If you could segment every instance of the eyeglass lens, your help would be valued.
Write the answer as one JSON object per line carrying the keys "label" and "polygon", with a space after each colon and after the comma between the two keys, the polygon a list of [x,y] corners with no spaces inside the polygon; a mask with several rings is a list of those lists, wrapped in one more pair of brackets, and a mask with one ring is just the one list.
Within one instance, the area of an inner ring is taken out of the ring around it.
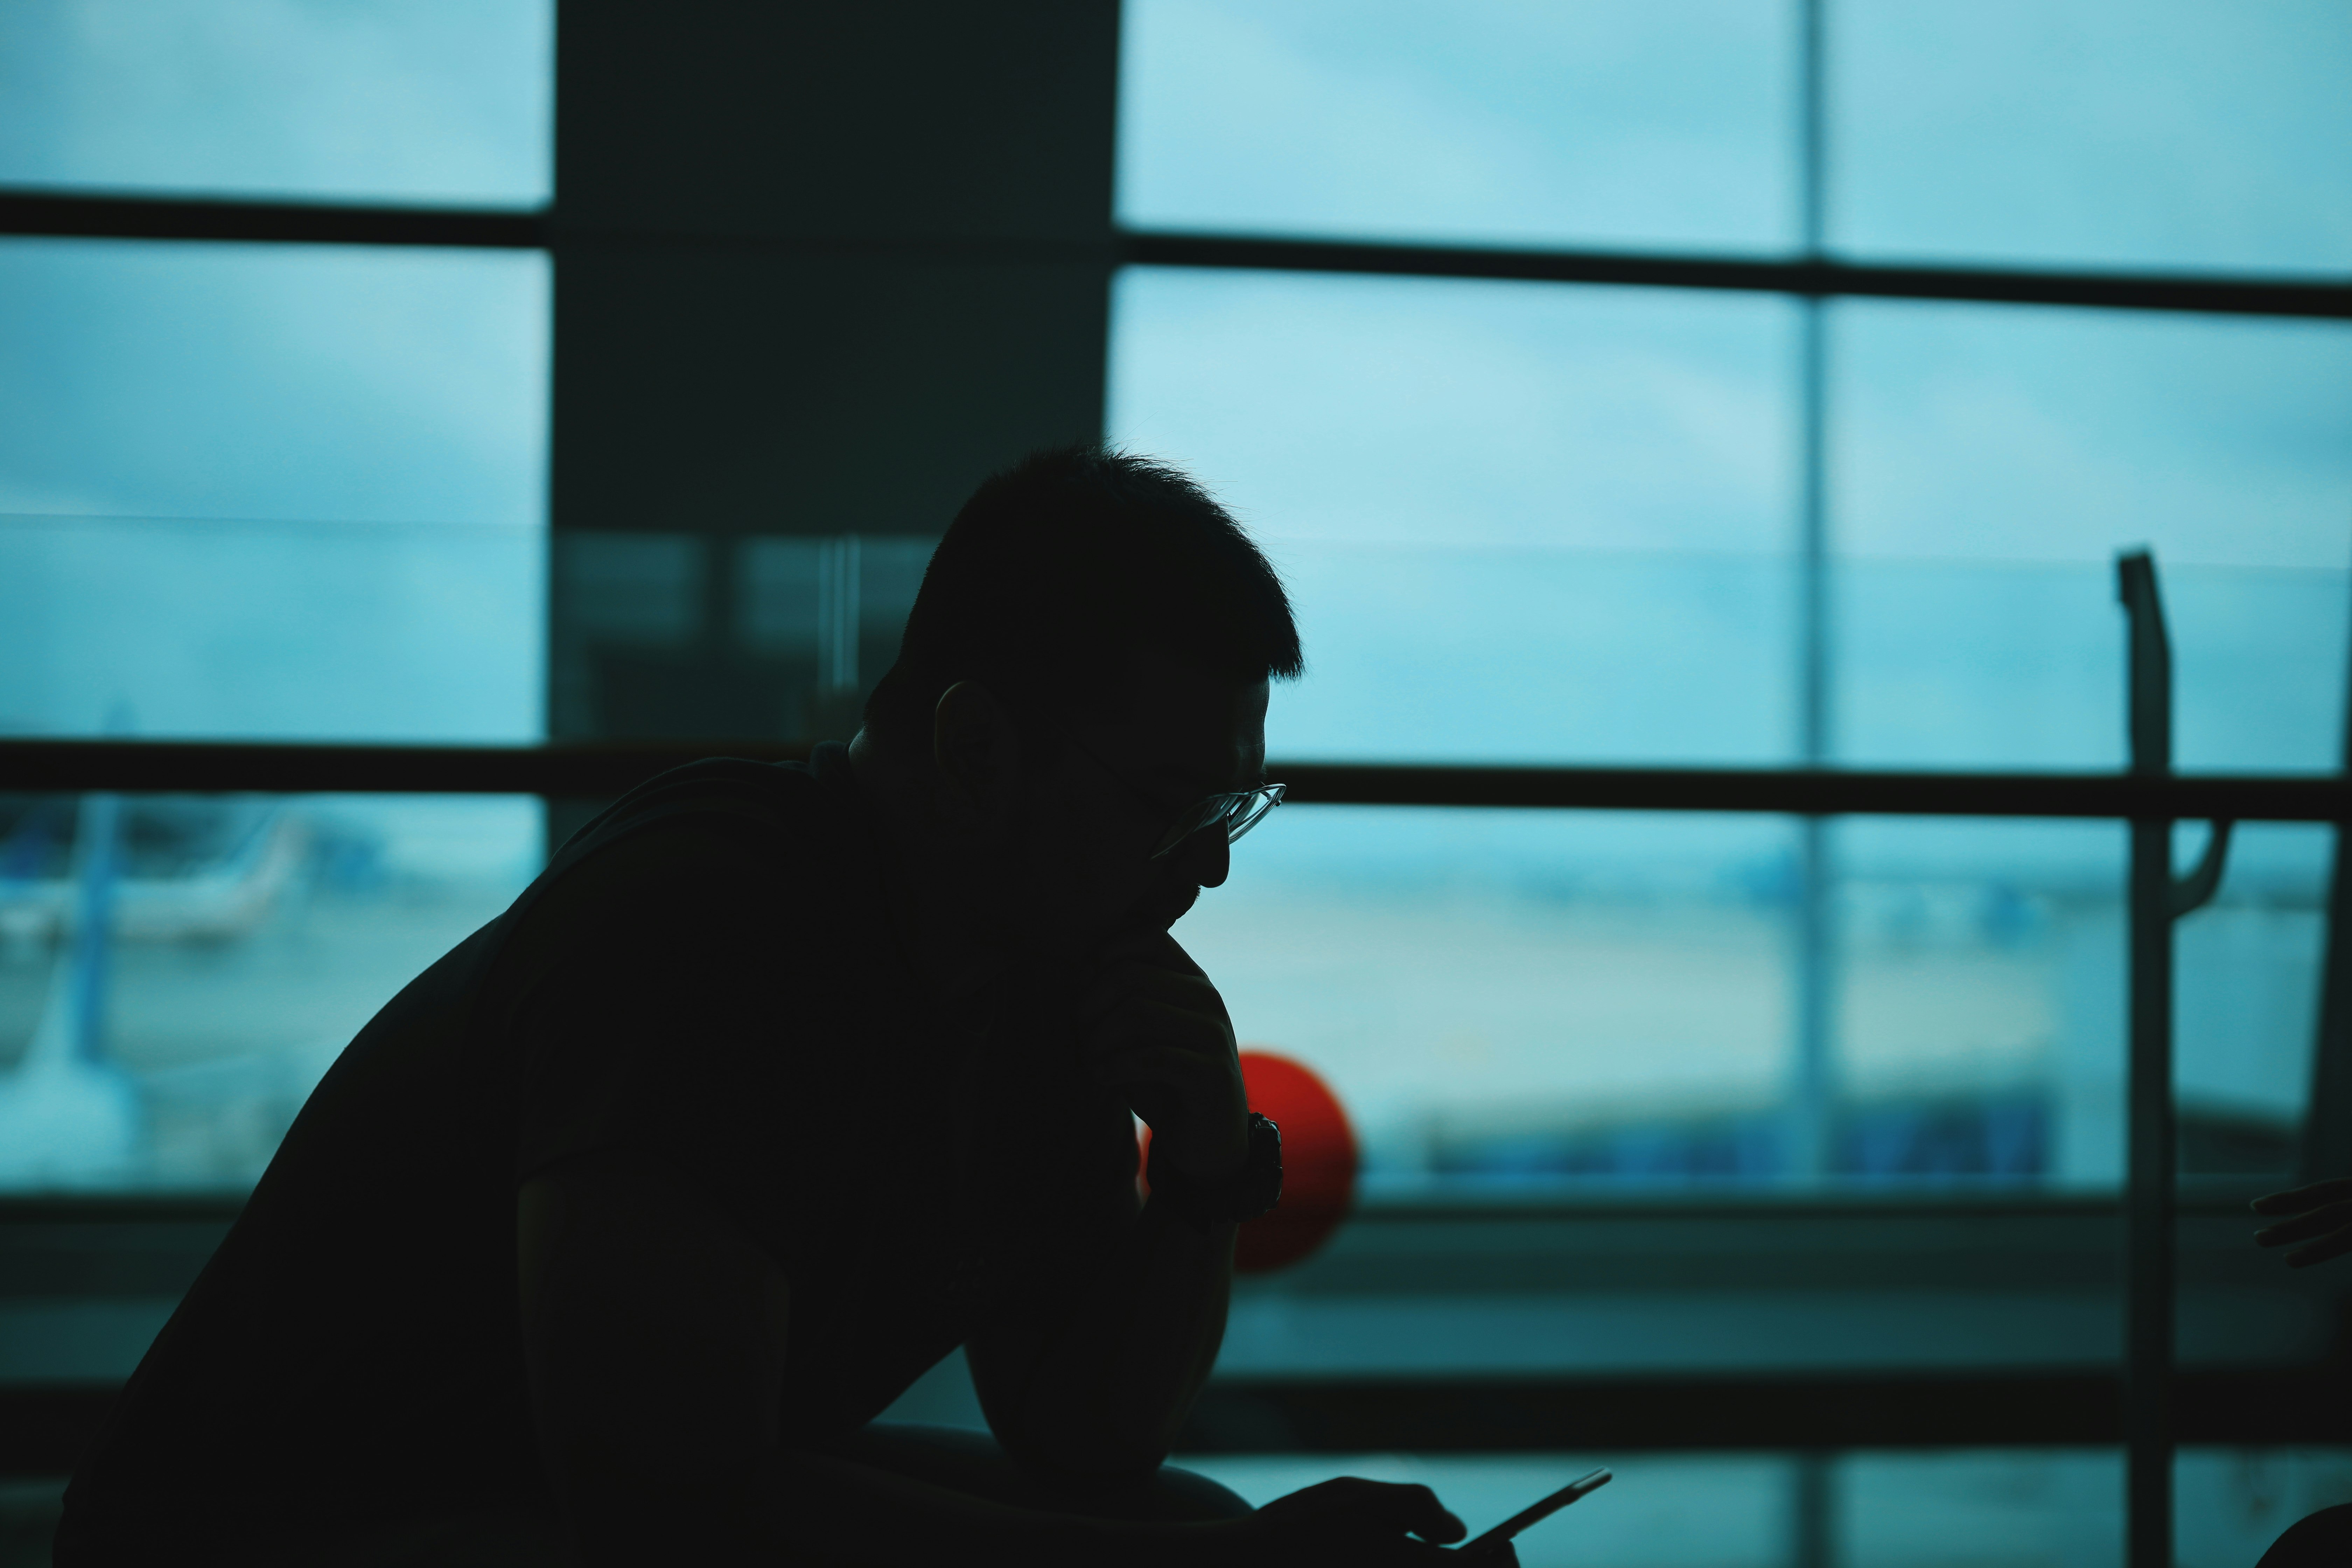
{"label": "eyeglass lens", "polygon": [[1246,834],[1282,797],[1282,785],[1272,785],[1259,790],[1219,795],[1203,802],[1198,809],[1171,828],[1153,857],[1167,855],[1189,838],[1214,825],[1223,824],[1229,845]]}

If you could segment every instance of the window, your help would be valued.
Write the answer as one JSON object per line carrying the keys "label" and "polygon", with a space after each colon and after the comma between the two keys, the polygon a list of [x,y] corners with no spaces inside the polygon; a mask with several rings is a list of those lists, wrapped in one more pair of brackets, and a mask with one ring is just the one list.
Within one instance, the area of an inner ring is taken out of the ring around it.
{"label": "window", "polygon": [[[1279,756],[1389,761],[2113,768],[2124,761],[2116,549],[2152,543],[2172,595],[2182,767],[2326,771],[2340,757],[2352,549],[2352,331],[2338,322],[1430,276],[1251,269],[1240,246],[1215,269],[1130,268],[1115,298],[1110,426],[1115,439],[1188,462],[1241,505],[1297,589],[1311,673],[1276,697],[1270,745]],[[1398,1190],[1475,1184],[1838,1179],[2109,1187],[2121,1178],[2123,837],[2116,826],[1860,821],[1841,825],[1296,807],[1245,847],[1244,874],[1187,918],[1186,934],[1239,989],[1242,1027],[1323,1068],[1364,1118],[1374,1179]],[[1601,247],[2265,272],[2342,265],[2336,169],[2352,137],[2324,67],[2352,37],[2337,13],[2284,10],[2240,31],[2209,7],[1973,7],[1835,5],[1822,11],[1814,79],[1795,6],[1387,7],[1377,27],[1319,7],[1149,0],[1129,8],[1119,205],[1130,225],[1355,242],[1363,271],[1479,271],[1475,250],[1415,262],[1376,253],[1383,241]],[[2308,1086],[2327,835],[2286,827],[2243,837],[2219,909],[2183,931],[2182,1093],[2191,1170],[2285,1169]]]}
{"label": "window", "polygon": [[1842,254],[2090,268],[2341,274],[2352,261],[2352,110],[2338,88],[2352,62],[2345,15],[2323,0],[2244,8],[2200,0],[2001,0],[1974,4],[1843,0],[1830,9],[1826,81],[1832,126],[1826,173],[1830,245]]}
{"label": "window", "polygon": [[[1313,673],[1276,700],[1276,760],[1353,773],[1357,802],[1286,806],[1183,927],[1250,1040],[1302,1055],[1339,1084],[1367,1142],[1366,1203],[1325,1254],[1245,1289],[1186,1445],[1252,1497],[1282,1489],[1291,1464],[1432,1479],[1483,1523],[1601,1442],[1637,1452],[1617,1495],[1530,1538],[1525,1561],[1872,1561],[1930,1532],[1957,1552],[2108,1552],[2123,1521],[2115,1456],[2126,830],[2115,822],[1465,807],[1365,803],[1376,762],[1425,764],[1442,794],[1486,763],[2111,770],[2124,758],[2116,546],[2152,542],[2166,568],[2185,768],[2334,771],[2342,758],[2352,479],[2346,318],[2347,15],[2338,6],[1660,0],[1648,5],[1135,0],[994,75],[971,63],[1014,35],[984,9],[938,7],[926,28],[840,8],[820,69],[774,90],[794,8],[567,10],[565,214],[551,212],[552,14],[544,5],[51,3],[0,20],[0,721],[23,733],[467,742],[624,738],[456,763],[365,751],[374,769],[528,766],[552,836],[661,751],[727,731],[756,749],[839,725],[884,662],[933,532],[992,442],[1109,432],[1196,468],[1255,525],[1298,592]],[[12,796],[0,820],[0,1187],[131,1190],[131,1201],[10,1211],[110,1257],[104,1299],[0,1293],[0,1382],[125,1373],[331,1050],[402,980],[504,901],[541,855],[536,797],[359,795]],[[2305,825],[2242,827],[2220,900],[2179,931],[2180,1387],[2225,1398],[2134,1444],[2273,1442],[2326,1406],[2341,1300],[2247,1251],[2236,1205],[2283,1164],[2307,1100],[2330,834]],[[2182,1561],[2247,1561],[2283,1519],[2342,1495],[2342,1456],[2195,1447],[2179,1456]],[[56,1214],[170,1216],[178,1242],[134,1245]],[[976,1419],[951,1366],[916,1392]]]}
{"label": "window", "polygon": [[395,6],[335,5],[297,0],[18,0],[0,25],[0,183],[19,186],[523,206],[544,203],[551,189],[552,0],[413,0]]}
{"label": "window", "polygon": [[1370,6],[1336,0],[1264,5],[1232,0],[1135,0],[1124,8],[1118,212],[1133,226],[1348,237],[1742,250],[1784,248],[1793,241],[1795,163],[1781,130],[1790,115],[1792,34],[1773,0],[1681,0],[1628,7],[1386,0]]}
{"label": "window", "polygon": [[[20,237],[0,241],[0,734],[519,743],[545,735],[550,258],[533,251]],[[238,1188],[253,1181],[320,1072],[386,996],[512,898],[543,852],[541,804],[520,796],[71,796],[0,795],[0,1187]],[[354,7],[277,4],[129,5],[63,1],[13,6],[0,26],[0,181],[36,192],[129,190],[355,201],[536,203],[549,193],[551,15],[545,5]],[[80,936],[91,910],[111,909],[101,941]]]}

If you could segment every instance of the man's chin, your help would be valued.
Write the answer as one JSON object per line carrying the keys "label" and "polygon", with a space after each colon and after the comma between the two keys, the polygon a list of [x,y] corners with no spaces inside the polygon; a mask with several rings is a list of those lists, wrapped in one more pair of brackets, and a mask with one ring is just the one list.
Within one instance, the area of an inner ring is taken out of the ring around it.
{"label": "man's chin", "polygon": [[1066,965],[1091,972],[1106,949],[1140,938],[1160,937],[1196,904],[1202,889],[1195,884],[1153,891],[1139,899],[1107,927],[1040,922],[1014,945],[1025,961],[1057,969]]}
{"label": "man's chin", "polygon": [[1156,890],[1138,902],[1119,926],[1120,934],[1163,934],[1195,905],[1202,890],[1197,885],[1187,884],[1164,890]]}

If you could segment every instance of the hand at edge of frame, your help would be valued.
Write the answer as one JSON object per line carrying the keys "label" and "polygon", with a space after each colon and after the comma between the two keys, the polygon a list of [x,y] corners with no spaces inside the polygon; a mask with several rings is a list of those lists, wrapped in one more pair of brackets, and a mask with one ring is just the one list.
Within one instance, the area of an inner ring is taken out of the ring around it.
{"label": "hand at edge of frame", "polygon": [[2284,1259],[2290,1268],[2305,1268],[2352,1251],[2352,1178],[2338,1178],[2256,1198],[2251,1205],[2256,1214],[2278,1221],[2255,1233],[2256,1245],[2265,1247],[2297,1246]]}

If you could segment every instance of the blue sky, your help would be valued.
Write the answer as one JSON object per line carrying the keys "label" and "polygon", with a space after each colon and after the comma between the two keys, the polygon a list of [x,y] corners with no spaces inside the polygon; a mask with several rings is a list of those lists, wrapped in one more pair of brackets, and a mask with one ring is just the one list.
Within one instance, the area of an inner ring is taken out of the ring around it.
{"label": "blue sky", "polygon": [[[1315,673],[1277,706],[1277,746],[1320,755],[1772,762],[1791,754],[1796,307],[1768,296],[1138,269],[1118,281],[1110,371],[1112,434],[1197,470],[1264,538],[1298,587]],[[90,729],[133,666],[171,671],[126,696],[159,731],[488,736],[536,730],[542,609],[532,545],[467,542],[464,530],[543,526],[549,277],[540,256],[12,239],[0,245],[0,513],[218,523],[210,555],[130,529],[91,530],[64,556],[55,523],[0,523],[0,544],[54,603],[16,627],[113,627],[110,660],[64,629],[0,691],[0,719],[25,728]],[[2118,545],[2153,544],[2179,584],[2184,762],[2322,766],[2334,756],[2352,528],[2352,329],[2126,313],[1847,301],[1831,311],[1831,537],[1839,552],[1839,741],[1851,760],[2097,765],[2116,757],[2114,613],[2103,573]],[[1127,14],[1119,206],[1129,221],[1191,226],[1772,252],[1794,242],[1791,11],[1777,0],[1661,0],[1639,6],[1419,0],[1132,0]],[[2352,12],[2328,4],[1843,4],[1832,5],[1832,242],[1853,249],[2080,264],[2352,268],[2352,96],[2339,93]],[[544,1],[386,5],[278,0],[25,0],[0,17],[0,180],[400,199],[536,202],[549,190],[551,12]]]}
{"label": "blue sky", "polygon": [[[1127,220],[1150,226],[1473,241],[1772,251],[1798,243],[1796,8],[1787,0],[1645,0],[1642,5],[1562,5],[1542,0],[1128,0],[1119,205]],[[2334,272],[2352,261],[2352,14],[2332,0],[1829,0],[1827,245],[1846,254],[2037,264]]]}
{"label": "blue sky", "polygon": [[553,0],[12,0],[0,13],[0,183],[373,200],[536,205],[551,189]]}

